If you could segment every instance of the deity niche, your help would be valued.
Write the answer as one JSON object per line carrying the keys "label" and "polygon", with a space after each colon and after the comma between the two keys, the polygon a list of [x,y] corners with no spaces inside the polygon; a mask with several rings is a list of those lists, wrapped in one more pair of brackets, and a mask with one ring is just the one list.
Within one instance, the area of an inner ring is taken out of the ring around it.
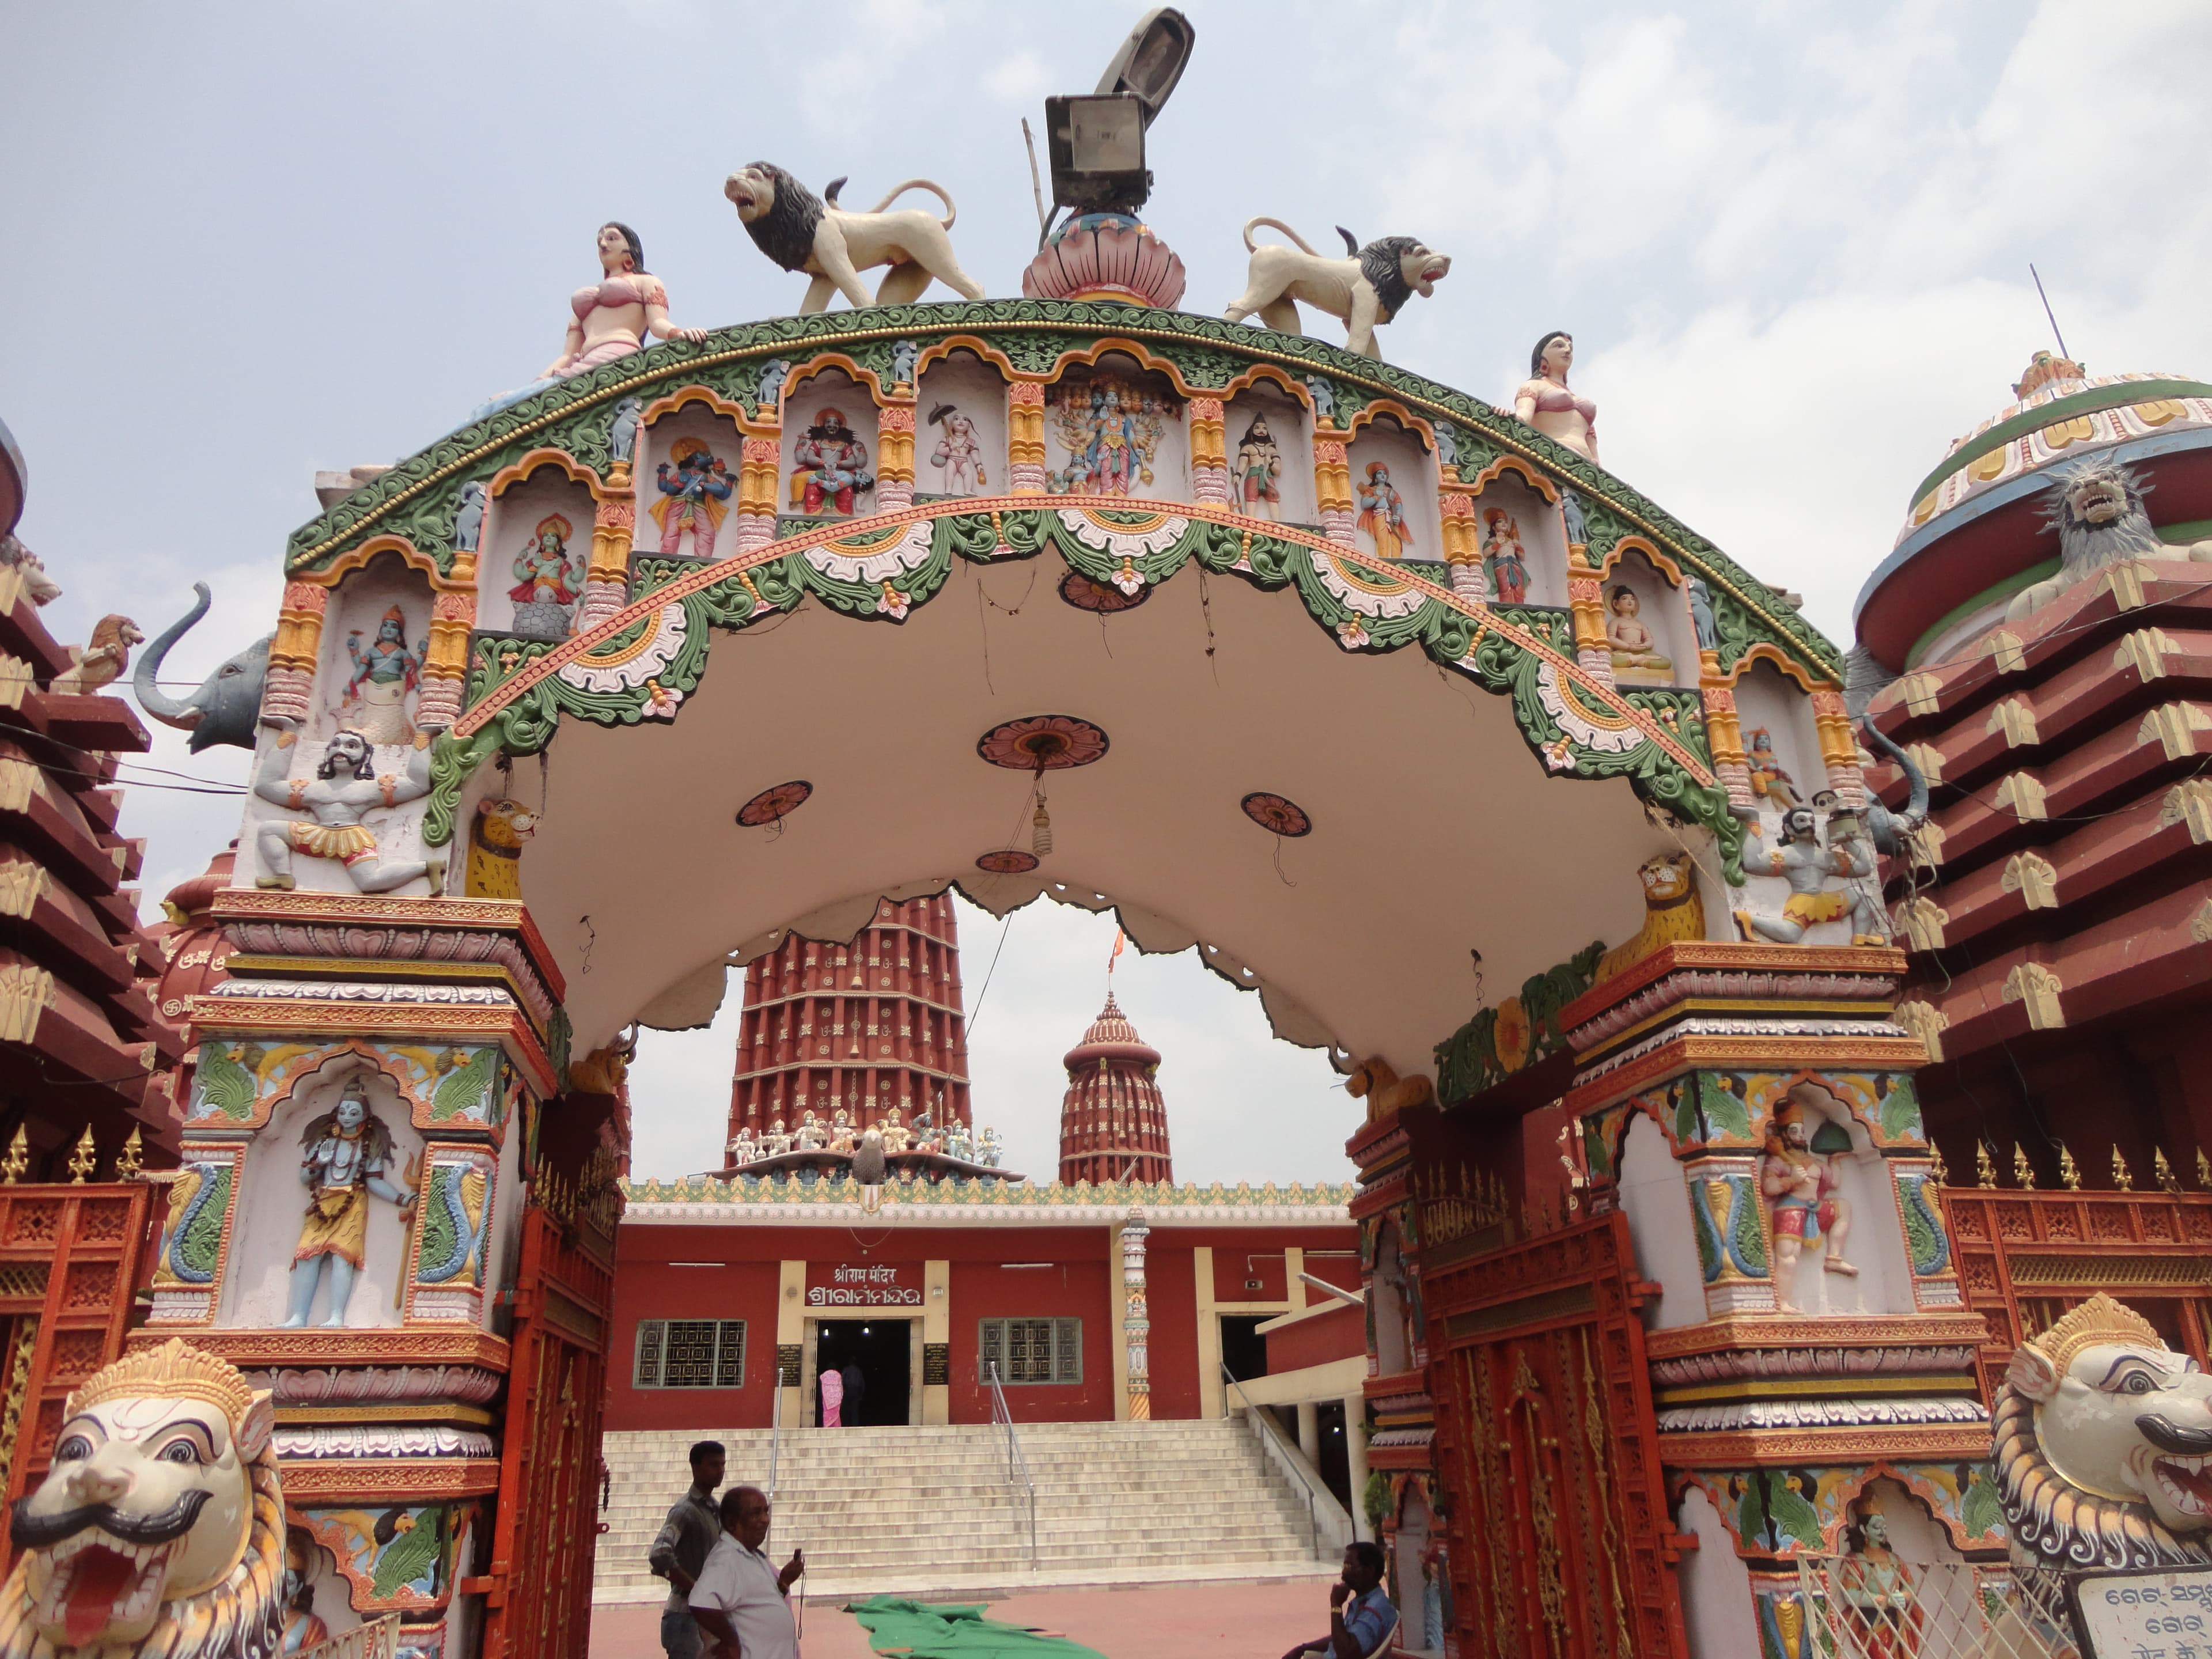
{"label": "deity niche", "polygon": [[826,514],[849,517],[856,514],[859,494],[872,490],[876,482],[866,445],[848,428],[841,410],[824,406],[795,445],[790,489],[791,503],[810,516]]}
{"label": "deity niche", "polygon": [[360,1082],[349,1082],[336,1108],[312,1120],[302,1134],[300,1179],[310,1194],[291,1269],[288,1328],[306,1326],[315,1294],[326,1276],[330,1285],[325,1327],[343,1327],[356,1275],[364,1266],[371,1195],[398,1205],[403,1222],[411,1218],[416,1194],[386,1177],[394,1154],[389,1127],[371,1111]]}
{"label": "deity niche", "polygon": [[725,463],[714,455],[705,441],[694,436],[677,440],[671,451],[672,462],[661,462],[656,470],[659,496],[648,511],[661,528],[660,554],[672,556],[681,555],[684,537],[690,535],[692,557],[713,558],[716,537],[734,485]]}
{"label": "deity niche", "polygon": [[1807,1107],[1793,1093],[1773,1110],[1759,1164],[1760,1191],[1768,1201],[1772,1229],[1772,1277],[1778,1311],[1802,1311],[1796,1298],[1798,1269],[1805,1250],[1825,1247],[1824,1272],[1833,1275],[1856,1277],[1860,1270],[1844,1256],[1851,1221],[1850,1206],[1841,1192],[1835,1160],[1851,1148],[1849,1131],[1821,1116],[1819,1129],[1808,1132]]}
{"label": "deity niche", "polygon": [[981,493],[988,483],[983,463],[983,449],[974,420],[952,403],[935,404],[927,417],[927,424],[939,433],[930,463],[937,471],[939,493],[950,495],[974,495]]}
{"label": "deity niche", "polygon": [[345,646],[353,670],[341,693],[339,726],[358,733],[372,745],[410,744],[416,737],[410,700],[418,696],[428,646],[428,635],[412,649],[409,647],[405,616],[396,603],[380,618],[374,640],[364,644],[364,629],[349,629]]}
{"label": "deity niche", "polygon": [[1504,507],[1493,507],[1484,511],[1481,559],[1489,580],[1491,591],[1499,603],[1521,604],[1527,602],[1528,588],[1528,559],[1516,519]]}
{"label": "deity niche", "polygon": [[1747,735],[1747,763],[1752,792],[1764,802],[1786,812],[1800,805],[1790,775],[1778,764],[1771,731],[1764,726],[1754,728]]}
{"label": "deity niche", "polygon": [[1405,514],[1402,498],[1394,484],[1389,465],[1382,461],[1370,462],[1354,485],[1358,516],[1356,521],[1358,530],[1369,538],[1373,551],[1382,558],[1393,561],[1419,556]]}
{"label": "deity niche", "polygon": [[1180,410],[1138,383],[1103,376],[1060,383],[1046,387],[1048,427],[1067,459],[1067,465],[1047,474],[1047,490],[1050,494],[1128,496],[1138,488],[1153,485],[1158,447],[1171,422],[1180,420]]}
{"label": "deity niche", "polygon": [[1616,682],[1629,684],[1668,684],[1673,670],[1672,660],[1657,651],[1653,634],[1640,620],[1640,602],[1634,590],[1624,583],[1613,586],[1607,596],[1607,635]]}
{"label": "deity niche", "polygon": [[1265,413],[1255,414],[1238,442],[1231,469],[1232,503],[1249,516],[1275,521],[1280,515],[1283,459]]}
{"label": "deity niche", "polygon": [[574,607],[582,592],[585,562],[569,550],[574,528],[569,518],[556,513],[540,520],[510,568],[518,582],[507,591],[514,606],[514,632],[526,637],[562,639],[568,635]]}

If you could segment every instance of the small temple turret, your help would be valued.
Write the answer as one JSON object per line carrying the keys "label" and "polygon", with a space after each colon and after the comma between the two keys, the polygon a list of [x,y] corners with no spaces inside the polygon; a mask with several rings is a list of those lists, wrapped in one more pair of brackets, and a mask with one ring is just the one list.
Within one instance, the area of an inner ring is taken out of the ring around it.
{"label": "small temple turret", "polygon": [[1064,1057],[1070,1081],[1061,1109],[1060,1178],[1064,1184],[1086,1180],[1096,1186],[1127,1178],[1143,1182],[1169,1182],[1173,1176],[1164,1103],[1155,1076],[1162,1057],[1158,1051],[1144,1043],[1109,991],[1105,1005],[1079,1044]]}

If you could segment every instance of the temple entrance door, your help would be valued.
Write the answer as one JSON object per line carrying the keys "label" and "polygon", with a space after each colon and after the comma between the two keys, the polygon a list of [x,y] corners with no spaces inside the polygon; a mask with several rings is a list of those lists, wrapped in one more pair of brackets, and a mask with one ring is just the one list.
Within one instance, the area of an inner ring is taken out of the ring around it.
{"label": "temple entrance door", "polygon": [[1459,1252],[1447,1241],[1424,1249],[1421,1269],[1437,1389],[1438,1443],[1451,1499],[1447,1533],[1451,1601],[1461,1655],[1544,1654],[1560,1659],[1685,1659],[1687,1650],[1638,1309],[1644,1294],[1625,1218],[1616,1212],[1498,1250]]}
{"label": "temple entrance door", "polygon": [[587,1640],[601,1474],[599,1453],[612,1269],[612,1232],[579,1206],[566,1225],[548,1210],[532,1206],[524,1215],[499,1504],[490,1571],[483,1582],[486,1609],[483,1659],[581,1654]]}
{"label": "temple entrance door", "polygon": [[841,1409],[843,1426],[900,1425],[920,1422],[914,1351],[919,1343],[920,1322],[905,1318],[821,1319],[815,1323],[815,1402],[821,1401],[819,1378],[829,1370],[856,1368],[862,1386],[857,1404],[848,1383]]}

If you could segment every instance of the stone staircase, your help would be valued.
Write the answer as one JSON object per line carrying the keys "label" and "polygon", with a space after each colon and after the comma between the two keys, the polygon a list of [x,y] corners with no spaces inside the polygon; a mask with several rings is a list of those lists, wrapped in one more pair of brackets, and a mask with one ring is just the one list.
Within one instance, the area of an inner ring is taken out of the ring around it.
{"label": "stone staircase", "polygon": [[[1304,1493],[1270,1466],[1242,1419],[1150,1422],[1023,1425],[1019,1442],[1036,1493],[1036,1566],[1030,1568],[1026,1496],[1005,1482],[1005,1431],[987,1425],[785,1430],[781,1442],[769,1553],[779,1560],[802,1545],[810,1567],[803,1586],[811,1600],[874,1593],[977,1592],[1043,1586],[1315,1577],[1334,1571],[1312,1557]],[[648,1571],[644,1559],[672,1500],[688,1486],[687,1448],[698,1438],[720,1439],[727,1448],[730,1481],[766,1485],[769,1431],[608,1433],[604,1449],[613,1482],[597,1551],[594,1601],[611,1604],[660,1600],[668,1586]]]}

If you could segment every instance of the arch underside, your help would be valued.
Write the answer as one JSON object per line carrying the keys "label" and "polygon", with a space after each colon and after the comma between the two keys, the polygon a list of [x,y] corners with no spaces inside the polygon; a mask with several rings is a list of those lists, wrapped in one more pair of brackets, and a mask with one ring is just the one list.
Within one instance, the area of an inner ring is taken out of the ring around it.
{"label": "arch underside", "polygon": [[[939,890],[952,882],[994,912],[1048,894],[1094,908],[1121,905],[1140,946],[1176,949],[1196,939],[1235,982],[1266,988],[1279,1031],[1416,1066],[1480,1002],[1468,951],[1480,950],[1488,983],[1511,985],[1593,939],[1632,933],[1642,913],[1634,867],[1671,846],[1625,780],[1570,787],[1532,757],[1509,699],[1411,649],[1376,658],[1346,651],[1291,595],[1187,571],[1135,609],[1104,617],[1069,606],[1056,592],[1067,565],[1048,551],[1027,561],[955,565],[937,597],[896,626],[866,628],[814,601],[714,640],[708,667],[673,720],[629,726],[564,720],[545,758],[548,811],[523,863],[524,896],[564,967],[579,1051],[601,1044],[661,993],[796,922],[815,936],[848,935],[866,921],[872,898]],[[1111,748],[1096,764],[1045,775],[1056,848],[1033,876],[993,876],[975,867],[981,853],[1030,846],[1030,777],[982,761],[976,739],[1001,721],[1037,714],[1072,714],[1106,730]],[[1292,799],[1314,822],[1311,835],[1282,842],[1242,811],[1243,797],[1263,789]],[[735,812],[760,791],[796,779],[814,791],[781,825],[740,828]],[[538,769],[522,763],[509,787],[534,806]]]}

